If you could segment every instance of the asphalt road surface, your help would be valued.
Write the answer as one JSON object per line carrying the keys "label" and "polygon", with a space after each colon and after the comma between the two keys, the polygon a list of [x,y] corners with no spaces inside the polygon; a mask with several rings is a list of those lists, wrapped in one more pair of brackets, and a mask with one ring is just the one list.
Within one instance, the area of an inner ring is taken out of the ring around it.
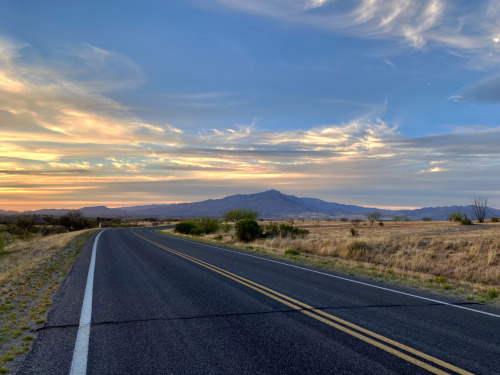
{"label": "asphalt road surface", "polygon": [[398,374],[455,373],[500,374],[500,311],[483,305],[441,298],[414,291],[290,263],[161,235],[150,228],[135,229],[109,229],[94,236],[85,246],[67,278],[55,296],[54,306],[19,374],[328,374]]}

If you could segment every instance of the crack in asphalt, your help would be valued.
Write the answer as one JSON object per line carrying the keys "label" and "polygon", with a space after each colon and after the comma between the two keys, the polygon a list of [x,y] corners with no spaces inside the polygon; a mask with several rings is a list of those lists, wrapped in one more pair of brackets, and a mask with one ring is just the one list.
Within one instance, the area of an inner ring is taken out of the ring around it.
{"label": "crack in asphalt", "polygon": [[[371,308],[386,308],[409,307],[443,306],[442,304],[437,303],[430,303],[425,305],[419,304],[414,304],[410,305],[406,304],[378,305],[356,306],[318,307],[309,308],[291,309],[278,310],[255,312],[227,313],[223,314],[213,314],[182,317],[160,318],[134,319],[126,320],[108,321],[92,322],[90,326],[115,325],[128,324],[159,321],[174,321],[191,320],[212,318],[229,317],[245,316],[290,313],[295,313],[305,311],[310,311],[319,310],[323,311],[328,310],[337,310],[350,309],[348,310]],[[74,328],[79,327],[79,324],[66,324],[62,325],[46,325],[31,331],[34,332],[38,332],[51,329],[57,329]],[[459,303],[455,303],[455,305],[480,305],[479,303],[473,302],[463,302]]]}

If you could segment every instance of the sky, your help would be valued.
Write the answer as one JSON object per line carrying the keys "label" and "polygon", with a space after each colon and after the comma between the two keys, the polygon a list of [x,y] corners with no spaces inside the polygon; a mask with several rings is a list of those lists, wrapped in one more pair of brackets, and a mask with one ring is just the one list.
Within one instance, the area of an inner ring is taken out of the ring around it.
{"label": "sky", "polygon": [[2,0],[0,4],[0,210],[23,210],[46,208],[76,208],[101,205],[112,207],[197,201],[275,189],[290,195],[319,198],[332,202],[387,208],[408,208],[470,204],[473,197],[487,197],[489,207],[500,207],[500,4],[497,0],[185,0],[104,1]]}

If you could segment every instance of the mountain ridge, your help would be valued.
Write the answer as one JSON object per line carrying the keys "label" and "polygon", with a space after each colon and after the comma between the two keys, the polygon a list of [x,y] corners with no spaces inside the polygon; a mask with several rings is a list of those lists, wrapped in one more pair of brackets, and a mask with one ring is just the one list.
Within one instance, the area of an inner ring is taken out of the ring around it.
{"label": "mountain ridge", "polygon": [[[449,214],[455,212],[466,214],[470,217],[474,217],[471,205],[462,206],[425,207],[417,209],[391,210],[329,202],[316,198],[301,198],[291,195],[287,195],[273,189],[267,191],[251,194],[237,194],[218,199],[210,199],[198,202],[167,204],[155,204],[139,206],[112,208],[104,206],[83,207],[79,210],[87,217],[123,217],[138,218],[143,217],[176,218],[187,218],[204,216],[221,217],[224,212],[234,209],[251,209],[259,212],[262,218],[271,219],[286,219],[290,218],[307,219],[337,219],[343,217],[350,219],[364,216],[367,212],[379,211],[384,219],[391,219],[395,216],[405,216],[414,220],[426,217],[436,220],[446,220]],[[69,209],[43,209],[23,212],[23,214],[31,214],[61,216],[67,213]],[[487,217],[500,216],[500,210],[488,207]],[[6,215],[21,214],[21,212],[0,210],[0,215]]]}

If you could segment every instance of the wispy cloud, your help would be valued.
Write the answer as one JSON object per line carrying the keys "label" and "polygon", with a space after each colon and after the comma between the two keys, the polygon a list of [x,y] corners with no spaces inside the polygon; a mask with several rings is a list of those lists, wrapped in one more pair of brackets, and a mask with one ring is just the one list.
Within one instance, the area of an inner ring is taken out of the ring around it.
{"label": "wispy cloud", "polygon": [[498,20],[500,16],[500,5],[494,0],[479,3],[463,1],[434,0],[339,0],[334,2],[306,0],[278,0],[274,1],[260,0],[215,0],[220,4],[239,11],[248,12],[288,22],[329,30],[341,30],[357,37],[387,39],[418,49],[426,46],[444,48],[466,58],[480,59],[469,64],[477,69],[482,63],[490,66],[500,61],[500,32],[498,28]]}
{"label": "wispy cloud", "polygon": [[[377,192],[382,195],[399,188],[401,197],[394,205],[421,205],[423,201],[407,197],[425,195],[428,200],[438,191],[451,192],[459,182],[462,194],[479,194],[481,188],[492,191],[492,177],[500,174],[500,127],[459,127],[446,134],[418,137],[402,137],[395,125],[383,120],[379,112],[361,103],[352,103],[364,109],[366,114],[350,121],[284,131],[269,130],[258,117],[232,126],[209,126],[200,123],[198,132],[190,132],[169,123],[151,123],[143,120],[122,104],[109,98],[103,89],[77,75],[67,75],[60,65],[54,66],[49,61],[40,61],[34,67],[22,59],[21,49],[31,47],[14,41],[0,39],[0,115],[2,138],[0,149],[0,206],[15,208],[31,202],[46,206],[96,203],[127,204],[164,201],[176,191],[174,200],[193,200],[200,195],[200,186],[206,186],[202,193],[217,196],[232,193],[237,186],[240,192],[280,186],[302,192],[335,191],[340,199],[344,195],[370,197]],[[111,52],[85,45],[82,52],[87,69],[100,69],[113,61]],[[235,93],[217,92],[181,94],[179,100],[209,101],[230,98]],[[310,10],[314,12],[333,6],[333,2]],[[500,196],[489,196],[492,204],[500,200]],[[105,79],[121,81],[114,73]],[[118,57],[126,65],[132,63],[125,58]],[[90,191],[97,198],[89,199]]]}

